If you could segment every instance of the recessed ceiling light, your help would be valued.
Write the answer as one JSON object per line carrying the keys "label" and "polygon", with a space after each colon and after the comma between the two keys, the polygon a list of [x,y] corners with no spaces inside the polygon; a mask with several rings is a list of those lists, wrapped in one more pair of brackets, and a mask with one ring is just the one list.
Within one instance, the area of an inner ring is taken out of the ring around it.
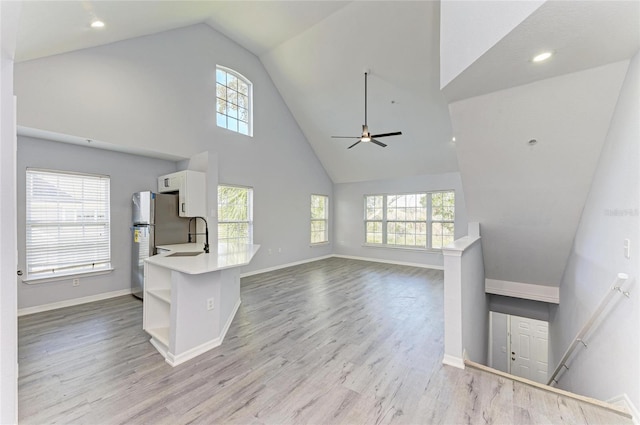
{"label": "recessed ceiling light", "polygon": [[544,52],[540,54],[539,54],[532,59],[533,62],[540,62],[544,61],[548,59],[552,56],[552,52]]}
{"label": "recessed ceiling light", "polygon": [[95,20],[91,23],[91,27],[94,28],[101,28],[105,26],[104,22],[99,20]]}

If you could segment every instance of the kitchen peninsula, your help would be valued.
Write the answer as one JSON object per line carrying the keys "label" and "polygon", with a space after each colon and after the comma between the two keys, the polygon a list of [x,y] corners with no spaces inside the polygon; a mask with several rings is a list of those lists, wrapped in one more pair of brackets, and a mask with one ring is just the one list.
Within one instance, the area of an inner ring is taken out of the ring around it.
{"label": "kitchen peninsula", "polygon": [[240,304],[240,267],[249,264],[260,245],[229,246],[221,244],[215,252],[203,253],[202,244],[188,244],[159,246],[160,254],[145,259],[144,272],[143,328],[151,337],[150,342],[164,357],[168,364],[175,366],[193,358],[221,344]]}

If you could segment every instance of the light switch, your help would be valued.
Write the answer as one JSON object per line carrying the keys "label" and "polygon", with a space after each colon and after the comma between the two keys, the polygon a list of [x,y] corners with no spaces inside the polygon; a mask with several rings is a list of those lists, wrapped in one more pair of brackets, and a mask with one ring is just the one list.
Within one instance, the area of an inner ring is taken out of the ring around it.
{"label": "light switch", "polygon": [[629,239],[625,239],[624,242],[624,254],[625,258],[629,259],[630,257],[630,241]]}

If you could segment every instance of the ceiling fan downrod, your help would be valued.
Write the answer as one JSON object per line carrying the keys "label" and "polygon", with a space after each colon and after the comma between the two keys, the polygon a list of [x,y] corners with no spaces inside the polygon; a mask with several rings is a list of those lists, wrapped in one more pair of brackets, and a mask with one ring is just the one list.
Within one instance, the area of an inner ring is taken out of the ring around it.
{"label": "ceiling fan downrod", "polygon": [[381,147],[386,147],[387,145],[375,139],[378,138],[393,136],[397,136],[402,134],[402,132],[383,133],[381,134],[371,135],[368,129],[367,116],[368,90],[367,84],[369,71],[365,69],[365,92],[364,109],[365,115],[364,120],[364,124],[362,127],[362,131],[361,136],[356,137],[346,136],[332,136],[332,138],[350,138],[359,139],[353,144],[346,149],[350,149],[362,142],[371,142]]}

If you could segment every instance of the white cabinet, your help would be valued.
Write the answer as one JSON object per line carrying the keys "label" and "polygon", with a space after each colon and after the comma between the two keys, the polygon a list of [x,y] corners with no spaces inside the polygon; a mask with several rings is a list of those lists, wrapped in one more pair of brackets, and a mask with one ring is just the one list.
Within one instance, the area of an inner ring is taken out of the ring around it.
{"label": "white cabinet", "polygon": [[189,170],[185,170],[174,173],[158,177],[158,192],[162,193],[171,192],[178,192],[179,196],[179,215],[182,217],[195,217],[197,216],[206,217],[206,205],[207,201],[206,194],[206,173]]}
{"label": "white cabinet", "polygon": [[171,192],[177,192],[180,188],[184,179],[184,172],[178,172],[169,174],[158,177],[158,192],[162,193]]}

